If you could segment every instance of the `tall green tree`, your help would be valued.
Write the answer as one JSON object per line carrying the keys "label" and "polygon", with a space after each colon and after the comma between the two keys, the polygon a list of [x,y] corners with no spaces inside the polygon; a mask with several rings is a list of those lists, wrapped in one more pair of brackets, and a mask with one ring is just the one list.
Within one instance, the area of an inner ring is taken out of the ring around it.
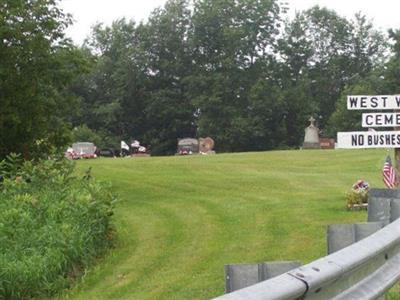
{"label": "tall green tree", "polygon": [[336,109],[330,118],[327,127],[327,132],[330,136],[335,137],[337,132],[342,131],[351,131],[364,130],[361,125],[362,115],[362,111],[352,110],[347,110],[347,95],[370,95],[387,94],[387,85],[382,74],[384,70],[383,68],[378,68],[361,77],[357,76],[353,78],[353,82],[344,88],[340,97],[336,104]]}
{"label": "tall green tree", "polygon": [[383,34],[375,30],[370,22],[362,14],[356,14],[352,21],[339,16],[336,12],[316,6],[306,11],[297,14],[293,21],[287,24],[285,34],[280,44],[285,73],[282,77],[289,81],[286,87],[289,94],[286,98],[289,115],[287,122],[288,132],[294,133],[289,143],[301,144],[302,138],[302,129],[306,125],[309,114],[318,118],[320,128],[324,130],[325,134],[332,134],[332,124],[327,125],[335,109],[344,89],[358,78],[368,77],[372,69],[381,64],[386,48],[386,42]]}
{"label": "tall green tree", "polygon": [[381,78],[385,83],[385,89],[387,94],[399,94],[400,74],[400,29],[390,29],[388,33],[389,33],[389,37],[391,41],[391,56],[385,65],[384,69],[381,74]]}
{"label": "tall green tree", "polygon": [[[129,130],[131,125],[140,123],[138,119],[134,117],[139,115],[140,110],[135,106],[137,113],[127,118],[127,110],[132,113],[131,105],[126,105],[126,101],[138,103],[136,95],[138,84],[136,78],[140,72],[135,55],[137,44],[136,24],[132,21],[121,19],[113,22],[111,26],[106,26],[97,23],[93,28],[91,36],[85,42],[84,47],[88,59],[92,62],[92,66],[88,74],[83,74],[71,85],[71,89],[80,99],[80,110],[73,120],[74,127],[86,124],[90,129],[94,130],[104,138],[98,146],[107,147],[119,145],[119,139],[124,139],[130,136]],[[115,137],[115,139],[108,138]]]}
{"label": "tall green tree", "polygon": [[[334,110],[336,101],[339,97],[344,85],[344,79],[348,75],[351,51],[351,25],[347,19],[341,17],[334,11],[316,6],[296,16],[292,23],[288,25],[287,38],[283,50],[288,63],[289,71],[288,76],[291,80],[293,89],[300,89],[305,95],[301,102],[305,103],[304,110],[293,110],[295,116],[288,117],[288,122],[293,122],[289,127],[293,130],[300,127],[301,131],[308,120],[304,113],[312,114],[319,119],[320,127],[324,128],[327,120]],[[296,98],[291,97],[287,106],[296,108]],[[301,119],[297,118],[297,111],[301,114]],[[291,94],[296,97],[297,92]]]}
{"label": "tall green tree", "polygon": [[110,27],[99,24],[95,26],[92,34],[86,43],[95,61],[95,65],[91,73],[83,77],[74,85],[73,89],[82,99],[82,115],[75,120],[77,125],[85,124],[105,137],[111,135],[120,139],[139,139],[143,144],[152,145],[152,154],[173,154],[176,150],[176,143],[178,138],[194,135],[194,109],[190,99],[186,95],[186,88],[185,79],[191,72],[191,58],[188,43],[188,32],[190,25],[190,11],[188,7],[188,1],[178,0],[171,0],[166,3],[165,7],[155,10],[151,15],[147,23],[137,25],[133,22],[124,19],[115,21]]}
{"label": "tall green tree", "polygon": [[148,85],[145,91],[145,108],[144,113],[147,130],[144,136],[144,140],[151,145],[153,154],[171,154],[176,152],[177,138],[190,137],[195,135],[194,116],[195,111],[191,99],[188,97],[186,79],[192,72],[192,62],[191,49],[189,43],[189,33],[191,14],[188,0],[168,0],[164,8],[153,11],[146,26],[142,26],[144,51],[147,61],[147,67]]}
{"label": "tall green tree", "polygon": [[[193,50],[194,72],[190,78],[191,90],[191,98],[196,106],[199,135],[208,135],[216,139],[218,151],[240,151],[252,149],[255,143],[254,114],[255,99],[250,99],[250,95],[253,85],[257,84],[259,79],[267,77],[266,72],[274,60],[273,55],[281,22],[278,2],[271,0],[228,1],[224,0],[213,1],[209,0],[198,0],[194,4],[191,41]],[[263,93],[254,91],[259,91],[259,87],[253,90],[252,96]]]}
{"label": "tall green tree", "polygon": [[51,147],[64,145],[68,139],[65,121],[63,117],[71,106],[72,98],[66,92],[66,86],[80,70],[81,58],[79,53],[64,36],[64,30],[70,23],[70,18],[57,7],[58,1],[52,0],[43,0],[39,1],[29,0],[14,1],[10,0],[5,0],[0,3],[0,145],[0,158],[11,152],[23,153],[27,156],[39,147],[44,153]]}
{"label": "tall green tree", "polygon": [[[368,94],[384,94],[397,93],[397,88],[400,76],[394,75],[398,73],[399,61],[394,54],[390,60],[388,54],[390,51],[389,44],[386,37],[380,32],[375,29],[370,21],[360,14],[356,14],[355,18],[352,22],[352,39],[351,58],[348,67],[351,70],[345,75],[343,79],[346,85],[341,91],[340,96],[335,104],[335,110],[329,118],[326,128],[326,132],[331,136],[335,136],[338,131],[344,131],[361,129],[361,112],[357,111],[348,111],[346,103],[347,95]],[[392,52],[396,54],[396,41],[395,34],[389,34],[393,41],[393,45]]]}
{"label": "tall green tree", "polygon": [[315,114],[315,108],[319,105],[312,96],[312,80],[309,73],[310,67],[310,61],[314,52],[314,46],[312,42],[306,35],[307,27],[306,16],[302,13],[298,13],[292,21],[285,24],[285,29],[282,37],[279,41],[279,54],[281,57],[276,68],[275,75],[278,79],[278,83],[281,89],[282,101],[282,105],[285,109],[285,119],[284,121],[287,132],[285,143],[287,146],[294,147],[299,146],[302,141],[303,129],[306,121],[310,115]]}

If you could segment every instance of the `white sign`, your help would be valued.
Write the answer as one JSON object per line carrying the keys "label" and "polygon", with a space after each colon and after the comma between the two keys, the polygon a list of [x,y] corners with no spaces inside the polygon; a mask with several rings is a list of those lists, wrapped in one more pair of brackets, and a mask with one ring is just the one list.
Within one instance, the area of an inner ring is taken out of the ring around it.
{"label": "white sign", "polygon": [[400,95],[381,95],[373,96],[357,95],[352,96],[347,96],[347,108],[350,110],[361,110],[376,109],[383,110],[396,109],[400,109]]}
{"label": "white sign", "polygon": [[400,113],[365,113],[363,114],[362,115],[362,127],[400,127]]}
{"label": "white sign", "polygon": [[363,132],[338,132],[337,148],[349,149],[364,148],[400,148],[400,131],[365,131]]}

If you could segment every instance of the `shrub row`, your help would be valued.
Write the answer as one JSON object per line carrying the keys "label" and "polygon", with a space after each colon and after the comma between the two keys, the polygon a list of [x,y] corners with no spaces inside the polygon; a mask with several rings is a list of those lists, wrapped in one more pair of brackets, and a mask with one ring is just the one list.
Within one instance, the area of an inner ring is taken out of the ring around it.
{"label": "shrub row", "polygon": [[89,173],[83,178],[79,178],[73,175],[73,163],[66,160],[53,160],[41,161],[36,163],[20,161],[18,157],[12,156],[0,163],[0,173],[4,176],[0,185],[0,299],[31,299],[47,297],[68,286],[91,264],[112,245],[113,229],[111,222],[112,211],[115,200],[109,188],[102,185],[91,179]]}

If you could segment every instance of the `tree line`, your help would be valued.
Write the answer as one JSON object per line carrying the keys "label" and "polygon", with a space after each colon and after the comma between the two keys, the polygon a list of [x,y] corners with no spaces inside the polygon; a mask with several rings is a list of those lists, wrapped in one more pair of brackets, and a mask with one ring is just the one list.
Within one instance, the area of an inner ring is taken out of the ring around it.
{"label": "tree line", "polygon": [[293,19],[288,20],[285,7],[275,0],[169,0],[164,7],[154,10],[147,21],[138,23],[132,20],[118,19],[109,26],[97,24],[81,47],[74,47],[63,33],[71,18],[57,8],[57,1],[49,0],[36,1],[30,0],[19,1],[5,0],[0,6],[0,132],[1,155],[11,152],[32,152],[65,145],[70,140],[91,140],[101,147],[118,147],[120,140],[136,139],[150,146],[153,154],[162,155],[175,153],[177,138],[209,136],[214,139],[219,152],[254,151],[299,147],[303,141],[304,129],[310,116],[315,116],[324,136],[335,137],[337,131],[360,128],[359,113],[346,110],[345,94],[396,93],[399,79],[400,32],[392,29],[388,33],[377,30],[366,16],[357,13],[352,19],[347,19],[326,8],[317,6],[297,13]]}

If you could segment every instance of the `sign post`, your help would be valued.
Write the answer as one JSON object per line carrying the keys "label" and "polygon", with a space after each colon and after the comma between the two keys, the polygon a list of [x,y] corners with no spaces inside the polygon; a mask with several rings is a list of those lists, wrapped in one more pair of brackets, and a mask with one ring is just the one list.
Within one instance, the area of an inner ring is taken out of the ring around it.
{"label": "sign post", "polygon": [[[394,149],[395,166],[396,178],[396,186],[399,186],[400,184],[400,180],[399,176],[400,172],[400,147],[398,147]],[[400,124],[396,122],[394,129],[396,132],[396,130],[400,130]],[[400,111],[398,108],[396,111],[395,109],[396,115],[400,115]]]}
{"label": "sign post", "polygon": [[400,172],[400,148],[395,148],[394,150],[394,154],[396,163],[395,164],[396,180],[396,185],[397,187],[400,183],[399,179],[400,180],[399,176]]}

